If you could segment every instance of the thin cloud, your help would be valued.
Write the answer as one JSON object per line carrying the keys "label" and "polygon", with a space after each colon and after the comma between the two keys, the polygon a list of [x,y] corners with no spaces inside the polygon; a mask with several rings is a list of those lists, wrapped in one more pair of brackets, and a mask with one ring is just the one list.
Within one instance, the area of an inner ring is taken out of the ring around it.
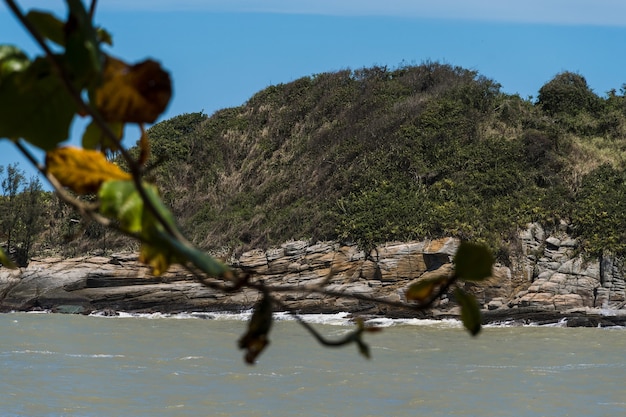
{"label": "thin cloud", "polygon": [[[385,16],[492,21],[497,22],[542,23],[551,24],[620,26],[626,26],[626,1],[619,0],[439,0],[248,0],[102,0],[97,3],[101,11],[192,11],[309,14],[347,16]],[[38,7],[61,9],[64,2],[60,0],[25,0],[20,2],[23,8]]]}
{"label": "thin cloud", "polygon": [[387,16],[475,20],[511,22],[596,25],[626,26],[626,2],[622,0],[527,0],[523,1],[501,0],[359,0],[174,0],[110,0],[101,2],[101,7],[108,9],[138,8],[156,10],[189,10],[309,14],[349,16]]}

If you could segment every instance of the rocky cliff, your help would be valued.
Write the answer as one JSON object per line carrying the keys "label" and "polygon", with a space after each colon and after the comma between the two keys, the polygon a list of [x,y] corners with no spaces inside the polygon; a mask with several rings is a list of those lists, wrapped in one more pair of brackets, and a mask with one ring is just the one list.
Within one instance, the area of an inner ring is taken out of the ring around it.
{"label": "rocky cliff", "polygon": [[[306,289],[322,282],[327,282],[327,288],[336,293],[357,294],[387,299],[391,301],[402,301],[405,288],[412,282],[432,274],[447,273],[452,269],[451,260],[460,242],[450,238],[421,242],[388,243],[367,254],[357,247],[330,242],[292,241],[271,250],[246,252],[230,261],[232,267],[270,285],[296,286],[303,289],[298,293],[288,292],[277,295],[285,305],[305,313],[326,313],[344,311],[356,313],[406,317],[416,313],[358,299],[334,297],[312,293]],[[68,312],[114,311],[161,312],[244,310],[251,308],[258,299],[258,294],[250,289],[228,295],[200,285],[185,269],[175,268],[159,278],[151,276],[148,269],[138,263],[136,255],[114,255],[110,257],[87,257],[68,259],[52,258],[33,260],[28,267],[18,271],[0,269],[0,307],[3,311],[43,309]],[[626,318],[626,285],[622,260],[607,257],[597,260],[586,260],[578,254],[578,243],[568,235],[566,225],[549,235],[536,223],[520,233],[520,249],[511,260],[510,266],[495,265],[493,277],[485,283],[469,287],[483,305],[487,321],[523,320],[528,321],[553,321],[565,316],[584,325],[607,324],[621,324]],[[449,316],[457,313],[453,301],[444,296],[434,306],[428,316]]]}

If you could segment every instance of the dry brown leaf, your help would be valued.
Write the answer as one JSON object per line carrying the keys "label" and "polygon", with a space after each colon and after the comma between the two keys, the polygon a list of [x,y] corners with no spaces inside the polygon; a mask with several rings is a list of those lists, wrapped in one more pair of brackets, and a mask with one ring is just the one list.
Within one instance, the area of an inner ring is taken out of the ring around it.
{"label": "dry brown leaf", "polygon": [[153,123],[165,109],[171,97],[172,89],[169,74],[163,70],[158,62],[151,60],[147,60],[131,66],[120,60],[109,56],[105,64],[102,85],[95,91],[95,104],[99,111],[106,120],[112,122]]}
{"label": "dry brown leaf", "polygon": [[46,159],[47,170],[64,186],[79,194],[95,193],[100,187],[103,182],[110,180],[127,180],[131,179],[131,175],[123,170],[117,165],[108,161],[101,152],[93,150],[89,150],[73,147],[60,147],[46,153]]}

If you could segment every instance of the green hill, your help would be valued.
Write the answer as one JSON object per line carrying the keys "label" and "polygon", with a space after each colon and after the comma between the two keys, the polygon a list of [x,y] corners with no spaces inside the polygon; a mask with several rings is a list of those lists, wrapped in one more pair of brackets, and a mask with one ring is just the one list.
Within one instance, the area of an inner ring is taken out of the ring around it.
{"label": "green hill", "polygon": [[[238,107],[221,110],[210,116],[199,113],[181,115],[155,125],[147,131],[153,145],[147,176],[158,184],[188,237],[205,249],[265,247],[292,239],[350,241],[368,247],[380,242],[454,236],[488,243],[503,262],[516,247],[517,229],[534,220],[549,229],[565,221],[592,256],[606,251],[626,255],[626,108],[625,87],[602,96],[591,91],[582,75],[564,71],[539,88],[537,100],[503,93],[499,84],[477,72],[444,64],[428,62],[418,66],[375,67],[318,74],[266,88]],[[78,215],[52,201],[48,205],[49,227],[35,248],[72,248],[71,255],[94,250],[128,248],[128,240],[115,239],[98,225],[76,227]]]}
{"label": "green hill", "polygon": [[338,239],[370,245],[380,242],[450,236],[488,242],[504,260],[515,240],[515,230],[529,221],[538,221],[549,227],[565,220],[572,223],[591,253],[607,249],[618,253],[625,248],[620,230],[626,230],[626,218],[622,206],[626,190],[623,164],[626,145],[626,102],[623,89],[601,98],[588,87],[583,76],[568,72],[559,74],[540,88],[537,102],[501,92],[499,83],[470,70],[437,63],[426,63],[418,66],[378,67],[319,74],[263,89],[241,106],[219,111],[209,117],[199,113],[182,115],[156,125],[149,130],[153,150],[151,177],[158,183],[185,230],[195,242],[206,248],[267,246],[291,239]]}

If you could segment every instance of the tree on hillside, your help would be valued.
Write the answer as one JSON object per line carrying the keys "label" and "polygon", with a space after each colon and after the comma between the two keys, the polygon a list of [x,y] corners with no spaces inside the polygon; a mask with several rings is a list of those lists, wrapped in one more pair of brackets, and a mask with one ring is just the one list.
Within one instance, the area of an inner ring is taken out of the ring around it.
{"label": "tree on hillside", "polygon": [[37,177],[32,177],[27,182],[23,171],[18,168],[16,164],[10,164],[5,170],[0,166],[0,175],[2,175],[2,196],[0,200],[0,225],[5,242],[4,247],[19,266],[27,266],[34,241],[43,229],[44,213],[44,206],[42,185]]}
{"label": "tree on hillside", "polygon": [[[2,202],[2,216],[0,221],[6,242],[6,249],[10,252],[15,248],[15,236],[17,224],[21,214],[19,205],[16,200],[25,180],[23,172],[17,168],[17,164],[11,164],[6,168],[6,172],[1,183],[3,197]],[[0,174],[4,172],[4,168],[0,168]]]}
{"label": "tree on hillside", "polygon": [[[247,331],[239,341],[239,348],[246,350],[245,360],[252,364],[268,344],[274,310],[286,308],[272,294],[277,291],[317,293],[358,298],[356,294],[348,295],[332,291],[325,282],[313,287],[270,287],[244,274],[238,275],[226,265],[193,245],[182,233],[172,213],[163,202],[157,186],[147,181],[150,140],[144,131],[144,124],[154,122],[167,106],[172,93],[170,77],[158,62],[150,59],[135,63],[128,63],[103,51],[102,44],[112,45],[111,35],[102,28],[94,26],[95,0],[86,9],[81,0],[66,0],[68,13],[65,21],[48,12],[35,10],[24,14],[14,0],[4,0],[8,7],[44,52],[32,60],[16,46],[0,44],[0,138],[7,138],[46,176],[61,198],[90,220],[141,242],[140,260],[151,267],[155,275],[163,274],[172,264],[183,264],[200,284],[225,293],[249,289],[259,292],[261,299],[251,317]],[[407,302],[394,302],[373,297],[367,301],[419,311],[427,308],[446,291],[452,290],[461,307],[461,317],[466,328],[474,335],[480,331],[481,319],[478,305],[474,297],[464,291],[458,280],[479,281],[491,276],[493,261],[490,253],[484,246],[463,242],[455,257],[456,268],[454,274],[437,276],[411,286],[406,293]],[[362,339],[364,332],[372,330],[359,323],[357,328],[339,341],[328,341],[299,317],[295,311],[290,311],[321,344],[332,346],[356,344],[362,354],[368,356],[368,348]],[[76,116],[86,117],[90,122],[83,135],[81,148],[60,145],[68,138],[70,124]],[[124,124],[139,124],[142,133],[138,142],[138,151],[135,155],[123,146],[121,140]],[[22,193],[29,204],[36,198],[39,187],[35,184]],[[31,153],[25,142],[46,152],[45,161],[41,162]],[[8,194],[15,197],[18,183],[14,174],[6,184]],[[112,151],[124,160],[127,171],[106,158]],[[12,267],[4,251],[0,251],[0,262]],[[177,153],[187,151],[174,145],[168,152]],[[25,219],[33,218],[34,213],[24,210]],[[14,228],[17,221],[11,218],[8,223]],[[76,196],[92,196],[87,201]]]}

